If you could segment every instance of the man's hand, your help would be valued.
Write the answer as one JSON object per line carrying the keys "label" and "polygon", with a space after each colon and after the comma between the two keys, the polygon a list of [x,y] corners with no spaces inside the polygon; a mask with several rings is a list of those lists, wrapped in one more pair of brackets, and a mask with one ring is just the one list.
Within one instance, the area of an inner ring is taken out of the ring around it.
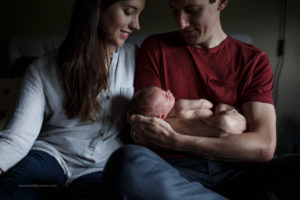
{"label": "man's hand", "polygon": [[207,137],[219,137],[231,134],[241,134],[246,128],[246,122],[245,117],[238,112],[234,107],[225,104],[221,104],[216,107],[215,113],[208,109],[199,109],[195,118],[191,117],[188,111],[179,113],[177,117],[167,118],[166,121],[155,117],[147,117],[140,115],[127,115],[127,120],[130,124],[132,129],[131,136],[136,143],[150,147],[160,148],[173,149],[178,135],[188,135],[200,137],[202,136]]}
{"label": "man's hand", "polygon": [[177,134],[167,122],[161,119],[154,117],[147,117],[140,115],[133,115],[129,116],[128,121],[131,125],[132,130],[131,131],[131,135],[134,141],[138,144],[139,144],[150,147],[161,148],[171,148],[174,144],[176,134]]}

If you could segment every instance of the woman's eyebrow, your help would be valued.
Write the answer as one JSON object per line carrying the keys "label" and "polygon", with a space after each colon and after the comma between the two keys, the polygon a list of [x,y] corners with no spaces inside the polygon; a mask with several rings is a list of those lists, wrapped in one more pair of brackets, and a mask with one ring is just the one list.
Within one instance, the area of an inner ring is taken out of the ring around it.
{"label": "woman's eyebrow", "polygon": [[138,9],[138,8],[132,5],[124,5],[124,7],[128,8],[126,7],[132,8],[136,10]]}

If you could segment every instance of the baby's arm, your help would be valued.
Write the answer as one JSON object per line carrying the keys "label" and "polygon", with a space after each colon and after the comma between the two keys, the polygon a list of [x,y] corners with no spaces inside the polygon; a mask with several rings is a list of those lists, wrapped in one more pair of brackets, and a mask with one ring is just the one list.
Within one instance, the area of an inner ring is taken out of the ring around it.
{"label": "baby's arm", "polygon": [[[168,121],[175,130],[183,134],[191,135],[206,136],[217,136],[219,131],[215,133],[209,131],[197,130],[194,125],[191,130],[187,130],[182,127],[186,127],[183,123],[189,123],[193,121],[195,122],[207,124],[214,123],[218,125],[217,128],[223,132],[227,134],[239,134],[246,130],[246,123],[245,119],[234,107],[224,104],[219,104],[216,108],[214,114],[211,109],[214,106],[209,101],[204,99],[192,100],[183,99],[177,101],[174,106],[171,112],[170,112],[166,121]],[[203,133],[209,133],[209,135],[203,135]]]}
{"label": "baby's arm", "polygon": [[177,101],[176,102],[173,108],[168,115],[168,117],[177,117],[183,114],[188,114],[200,116],[197,114],[202,114],[206,116],[206,115],[210,114],[211,111],[210,110],[213,106],[213,105],[210,101],[203,99],[187,100],[189,99],[181,99]]}

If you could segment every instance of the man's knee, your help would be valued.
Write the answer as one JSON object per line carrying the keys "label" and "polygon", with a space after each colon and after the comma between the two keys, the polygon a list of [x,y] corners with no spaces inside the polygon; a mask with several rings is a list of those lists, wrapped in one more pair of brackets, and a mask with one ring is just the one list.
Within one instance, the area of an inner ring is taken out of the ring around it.
{"label": "man's knee", "polygon": [[120,148],[113,153],[108,160],[104,169],[103,176],[103,180],[104,184],[105,192],[109,199],[120,199],[120,195],[124,193],[128,188],[126,187],[131,187],[137,183],[133,182],[139,182],[140,175],[139,174],[138,169],[140,166],[140,159],[151,153],[151,151],[144,147],[137,145],[127,145]]}
{"label": "man's knee", "polygon": [[[156,156],[152,151],[145,147],[138,145],[131,144],[122,147],[115,151],[110,157],[107,163],[107,167],[112,167],[110,166],[118,167],[122,167],[127,164],[133,164],[139,161],[137,160],[143,157],[151,157]],[[118,165],[121,164],[122,164],[122,166]]]}

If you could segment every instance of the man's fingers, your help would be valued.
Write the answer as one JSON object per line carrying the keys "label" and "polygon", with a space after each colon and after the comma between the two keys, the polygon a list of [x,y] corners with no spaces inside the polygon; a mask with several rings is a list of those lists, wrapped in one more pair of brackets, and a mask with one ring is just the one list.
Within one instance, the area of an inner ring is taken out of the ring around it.
{"label": "man's fingers", "polygon": [[144,120],[145,116],[137,114],[134,114],[129,117],[130,121],[135,122],[142,122]]}
{"label": "man's fingers", "polygon": [[162,120],[155,117],[147,117],[142,115],[136,114],[133,115],[132,114],[129,118],[129,123],[134,124],[132,123],[147,124],[151,124],[155,123],[159,120]]}

